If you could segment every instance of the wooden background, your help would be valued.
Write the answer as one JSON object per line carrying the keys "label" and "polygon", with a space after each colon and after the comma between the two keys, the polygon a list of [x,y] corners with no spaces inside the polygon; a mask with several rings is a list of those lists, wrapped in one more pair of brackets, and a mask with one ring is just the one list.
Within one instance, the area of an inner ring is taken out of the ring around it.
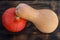
{"label": "wooden background", "polygon": [[[28,4],[34,8],[38,9],[42,9],[45,8],[52,9],[55,13],[56,11],[57,16],[58,14],[59,22],[60,20],[60,1],[40,1],[34,0],[36,1],[0,1],[0,40],[60,40],[60,25],[57,26],[59,27],[52,33],[48,34],[42,33],[37,29],[35,27],[33,23],[29,21],[27,21],[26,28],[20,32],[16,33],[12,33],[6,30],[2,24],[1,20],[2,21],[1,19],[2,15],[6,9],[13,7],[15,7],[20,3],[24,3]],[[58,23],[60,24],[60,22]]]}

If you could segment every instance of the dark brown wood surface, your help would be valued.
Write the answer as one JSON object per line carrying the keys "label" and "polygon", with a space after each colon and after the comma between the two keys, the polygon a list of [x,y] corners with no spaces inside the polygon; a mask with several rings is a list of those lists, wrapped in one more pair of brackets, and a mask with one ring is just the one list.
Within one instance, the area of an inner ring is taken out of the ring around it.
{"label": "dark brown wood surface", "polygon": [[[60,40],[60,25],[57,26],[59,27],[52,33],[48,34],[42,33],[37,29],[36,28],[32,22],[28,21],[27,20],[26,28],[20,32],[16,33],[12,33],[6,30],[2,24],[1,20],[2,21],[1,19],[2,15],[6,9],[10,8],[11,7],[15,7],[20,3],[25,3],[31,6],[36,9],[40,9],[47,8],[53,10],[55,13],[56,11],[57,16],[58,14],[59,22],[60,20],[60,1],[40,1],[34,0],[36,1],[0,1],[0,40]],[[60,22],[58,23],[60,24]]]}

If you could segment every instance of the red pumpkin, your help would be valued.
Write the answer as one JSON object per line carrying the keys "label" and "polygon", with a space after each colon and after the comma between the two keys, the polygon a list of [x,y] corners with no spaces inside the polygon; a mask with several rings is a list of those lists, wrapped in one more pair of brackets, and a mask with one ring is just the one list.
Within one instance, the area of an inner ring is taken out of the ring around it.
{"label": "red pumpkin", "polygon": [[2,22],[4,26],[8,31],[13,32],[18,32],[24,29],[26,24],[26,20],[22,18],[20,18],[16,19],[16,13],[15,15],[16,8],[11,8],[7,9],[3,14],[2,17]]}

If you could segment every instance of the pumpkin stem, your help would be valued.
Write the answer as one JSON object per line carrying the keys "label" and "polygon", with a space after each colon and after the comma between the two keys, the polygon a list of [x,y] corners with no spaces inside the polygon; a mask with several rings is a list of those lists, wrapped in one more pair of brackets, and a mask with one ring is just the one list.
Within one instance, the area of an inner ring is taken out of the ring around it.
{"label": "pumpkin stem", "polygon": [[16,20],[20,19],[20,18],[17,14],[18,12],[16,10]]}

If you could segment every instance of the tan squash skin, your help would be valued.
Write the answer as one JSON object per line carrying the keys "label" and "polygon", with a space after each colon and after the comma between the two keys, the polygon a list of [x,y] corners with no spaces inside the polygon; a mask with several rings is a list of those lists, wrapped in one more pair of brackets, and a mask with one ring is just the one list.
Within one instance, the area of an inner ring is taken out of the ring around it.
{"label": "tan squash skin", "polygon": [[30,21],[35,24],[36,28],[40,31],[44,33],[50,33],[56,30],[56,29],[58,25],[58,18],[56,14],[56,12],[55,14],[52,10],[48,9],[42,9],[38,10],[34,9],[28,5],[23,3],[21,5],[20,3],[17,7],[18,9],[16,14],[18,14],[16,15]]}

